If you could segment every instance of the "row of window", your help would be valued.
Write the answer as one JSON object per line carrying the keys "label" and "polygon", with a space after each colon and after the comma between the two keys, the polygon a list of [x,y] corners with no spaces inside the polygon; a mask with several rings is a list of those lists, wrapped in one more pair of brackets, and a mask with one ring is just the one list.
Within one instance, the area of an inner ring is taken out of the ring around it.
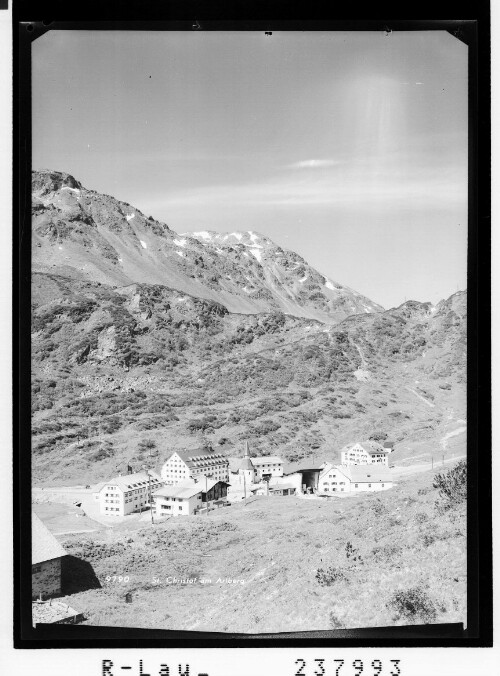
{"label": "row of window", "polygon": [[[172,506],[170,505],[161,505],[161,508],[165,510],[172,510]],[[181,512],[183,508],[180,504],[178,507],[179,512],[180,510]]]}
{"label": "row of window", "polygon": [[177,501],[181,502],[185,499],[184,498],[165,496],[162,498],[167,501],[171,501],[173,502]]}
{"label": "row of window", "polygon": [[[325,485],[324,488],[325,491],[328,491],[329,489],[327,485]],[[360,484],[356,483],[354,485],[355,488],[358,488]],[[371,488],[372,486],[371,482],[369,485],[368,483],[368,488]],[[383,484],[382,482],[381,487],[384,488],[385,486],[384,482]],[[334,488],[332,488],[333,491],[337,490]],[[343,491],[344,489],[342,488],[339,490]],[[334,484],[336,484],[336,482],[331,482]],[[340,482],[342,484],[346,482]]]}

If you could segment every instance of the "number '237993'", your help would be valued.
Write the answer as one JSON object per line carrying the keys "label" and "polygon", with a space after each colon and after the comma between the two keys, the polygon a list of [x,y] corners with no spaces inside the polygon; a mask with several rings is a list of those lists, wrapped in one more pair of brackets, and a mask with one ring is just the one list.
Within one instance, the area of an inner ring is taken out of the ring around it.
{"label": "number '237993'", "polygon": [[387,660],[384,665],[381,660],[375,659],[370,661],[357,659],[351,663],[342,659],[325,660],[327,659],[315,659],[307,664],[305,659],[297,659],[295,662],[296,670],[293,676],[400,676],[402,673],[400,667],[401,660],[397,659]]}

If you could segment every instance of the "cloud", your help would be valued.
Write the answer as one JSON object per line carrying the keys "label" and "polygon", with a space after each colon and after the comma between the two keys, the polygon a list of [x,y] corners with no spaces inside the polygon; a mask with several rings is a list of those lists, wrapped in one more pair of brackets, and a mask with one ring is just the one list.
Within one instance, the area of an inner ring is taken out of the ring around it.
{"label": "cloud", "polygon": [[297,169],[312,168],[326,168],[330,167],[335,166],[341,163],[339,160],[329,159],[312,159],[297,162],[288,166],[291,168]]}
{"label": "cloud", "polygon": [[203,186],[158,196],[158,206],[163,209],[185,207],[202,209],[210,205],[230,204],[234,206],[311,205],[341,205],[359,208],[361,203],[369,209],[400,205],[418,211],[424,208],[451,208],[467,204],[467,174],[453,167],[440,167],[432,170],[428,167],[412,168],[412,172],[402,172],[396,169],[377,172],[364,171],[363,167],[333,176],[329,173],[318,176],[295,177],[283,176],[269,181]]}

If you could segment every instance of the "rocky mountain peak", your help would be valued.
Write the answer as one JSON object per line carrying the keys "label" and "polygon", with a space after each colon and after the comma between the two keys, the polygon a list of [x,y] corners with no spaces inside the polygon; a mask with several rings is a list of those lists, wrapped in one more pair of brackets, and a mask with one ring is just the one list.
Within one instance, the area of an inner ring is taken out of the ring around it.
{"label": "rocky mountain peak", "polygon": [[160,284],[193,296],[220,303],[230,311],[251,314],[266,312],[278,312],[334,324],[350,315],[383,311],[382,307],[357,292],[330,279],[316,270],[296,252],[281,247],[264,235],[255,231],[222,233],[211,231],[177,234],[166,225],[127,203],[83,187],[73,176],[62,172],[45,170],[33,172],[33,269],[121,287],[136,283]]}
{"label": "rocky mountain peak", "polygon": [[81,190],[82,186],[80,182],[76,180],[73,176],[65,172],[55,171],[46,169],[35,171],[32,172],[32,190],[35,196],[40,196],[55,192],[65,188]]}

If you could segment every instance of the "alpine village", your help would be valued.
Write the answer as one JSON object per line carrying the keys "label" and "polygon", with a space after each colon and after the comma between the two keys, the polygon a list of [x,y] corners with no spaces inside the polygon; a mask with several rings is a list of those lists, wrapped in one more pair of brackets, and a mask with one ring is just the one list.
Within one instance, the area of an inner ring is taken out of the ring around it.
{"label": "alpine village", "polygon": [[389,310],[313,269],[300,255],[255,232],[177,232],[127,203],[89,189],[69,174],[44,169],[32,173],[32,623],[84,623],[89,625],[257,633],[465,621],[466,611],[466,291],[460,291],[435,305],[410,300]]}

